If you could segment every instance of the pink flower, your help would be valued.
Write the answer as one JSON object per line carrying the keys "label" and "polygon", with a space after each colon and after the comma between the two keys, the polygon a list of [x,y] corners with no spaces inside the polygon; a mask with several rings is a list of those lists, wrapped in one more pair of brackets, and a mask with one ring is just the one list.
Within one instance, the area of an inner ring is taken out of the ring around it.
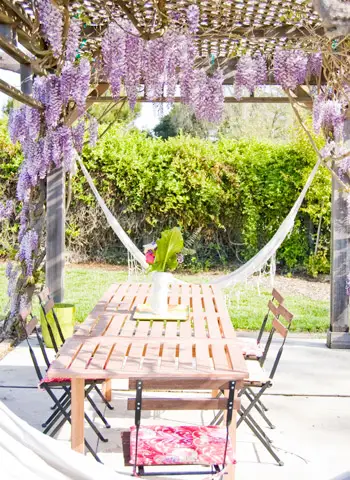
{"label": "pink flower", "polygon": [[155,260],[155,255],[152,251],[148,250],[150,251],[147,251],[145,256],[146,260],[147,263],[149,264],[153,264]]}

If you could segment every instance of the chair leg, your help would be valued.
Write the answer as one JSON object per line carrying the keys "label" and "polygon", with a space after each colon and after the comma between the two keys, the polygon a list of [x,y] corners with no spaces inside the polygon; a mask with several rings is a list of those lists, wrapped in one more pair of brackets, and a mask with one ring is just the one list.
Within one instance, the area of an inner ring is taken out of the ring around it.
{"label": "chair leg", "polygon": [[106,428],[110,428],[110,425],[107,420],[102,413],[98,407],[89,395],[86,396],[86,397],[90,404],[93,408],[97,414],[104,424]]}
{"label": "chair leg", "polygon": [[[258,401],[258,403],[265,412],[267,412],[269,410],[264,404],[261,400],[260,398]],[[247,390],[252,396],[255,396],[255,393],[252,388],[248,387]]]}
{"label": "chair leg", "polygon": [[254,401],[251,401],[249,405],[246,409],[245,411],[240,418],[237,423],[237,429],[244,419],[245,416],[249,414],[252,409],[253,408],[254,408],[257,401],[263,394],[268,387],[269,387],[269,383],[267,383],[261,387],[259,391],[255,396],[253,400]]}
{"label": "chair leg", "polygon": [[[249,420],[255,427],[265,439],[265,440],[271,444],[273,443],[271,439],[268,437],[264,431],[252,416],[252,415],[249,414],[245,417],[249,419]],[[244,413],[245,409],[241,405],[241,409],[239,413],[240,414],[241,414],[240,412]]]}
{"label": "chair leg", "polygon": [[284,466],[284,463],[278,456],[273,449],[270,443],[265,441],[265,439],[250,421],[246,416],[245,421],[247,425],[251,430],[254,434],[261,442],[280,466]]}
{"label": "chair leg", "polygon": [[214,417],[210,424],[211,426],[214,425],[220,425],[222,422],[224,418],[224,413],[223,411],[219,411]]}
{"label": "chair leg", "polygon": [[102,392],[100,388],[96,385],[95,384],[95,389],[98,394],[109,410],[114,410],[114,408],[105,397]]}
{"label": "chair leg", "polygon": [[246,391],[243,393],[246,395],[250,402],[254,402],[254,407],[262,417],[270,428],[273,429],[275,429],[275,427],[269,419],[264,411],[260,406],[259,403],[259,398],[256,402],[255,399],[255,394],[252,395],[252,396]]}
{"label": "chair leg", "polygon": [[[71,424],[71,420],[70,416],[71,415],[66,412],[58,401],[57,397],[53,394],[49,388],[45,388],[50,397],[54,402],[61,413],[64,417],[64,422],[67,421]],[[102,462],[98,456],[89,443],[85,440],[84,439],[84,443],[87,449],[93,456],[97,462],[102,463]]]}

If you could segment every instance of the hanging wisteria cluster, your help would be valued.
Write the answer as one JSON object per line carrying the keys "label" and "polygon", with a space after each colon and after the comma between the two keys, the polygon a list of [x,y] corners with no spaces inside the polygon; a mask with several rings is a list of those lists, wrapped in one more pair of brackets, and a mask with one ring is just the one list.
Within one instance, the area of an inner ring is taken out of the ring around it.
{"label": "hanging wisteria cluster", "polygon": [[[33,84],[33,97],[43,105],[43,110],[25,106],[11,111],[9,117],[9,134],[13,143],[20,142],[24,158],[19,173],[16,196],[21,205],[21,209],[18,215],[19,226],[18,239],[18,252],[13,262],[9,263],[6,272],[8,280],[8,293],[11,300],[10,305],[11,315],[15,315],[20,307],[29,301],[24,291],[19,298],[16,293],[19,278],[24,277],[24,284],[32,281],[39,244],[39,236],[33,221],[34,206],[33,193],[41,181],[46,178],[51,169],[61,167],[66,171],[71,170],[77,152],[81,152],[84,143],[85,121],[89,121],[90,144],[95,144],[97,140],[97,121],[94,117],[85,115],[86,99],[89,91],[91,70],[89,60],[85,58],[77,59],[77,53],[81,23],[79,19],[71,19],[63,51],[62,42],[61,22],[59,17],[60,11],[52,5],[50,0],[39,0],[39,14],[43,29],[52,48],[54,56],[62,55],[65,61],[59,74],[50,74],[45,77],[37,77]],[[14,205],[9,201],[0,204],[0,220],[9,218],[14,212]],[[72,128],[65,125],[65,117],[75,105],[80,118]]]}
{"label": "hanging wisteria cluster", "polygon": [[332,137],[337,142],[341,142],[343,138],[343,133],[345,117],[345,110],[344,105],[340,100],[332,99],[327,99],[324,95],[320,94],[314,99],[313,106],[313,126],[315,133],[319,134],[322,128],[327,137]]}
{"label": "hanging wisteria cluster", "polygon": [[210,122],[219,122],[222,116],[224,99],[223,86],[223,76],[221,71],[207,74],[205,69],[198,70],[194,67],[197,54],[193,36],[198,31],[199,17],[199,8],[193,4],[187,11],[188,30],[177,32],[171,29],[160,38],[153,40],[145,41],[140,38],[132,25],[125,21],[120,24],[111,23],[107,29],[102,41],[102,50],[104,73],[110,84],[113,97],[117,100],[121,94],[123,85],[131,108],[134,108],[137,99],[138,93],[143,91],[146,98],[152,100],[166,98],[169,102],[173,101],[176,93],[176,85],[180,85],[182,102],[192,107],[197,117]]}
{"label": "hanging wisteria cluster", "polygon": [[238,60],[236,72],[234,94],[237,99],[241,98],[244,92],[244,88],[248,90],[249,94],[253,94],[255,89],[256,88],[265,84],[267,80],[267,66],[265,58],[260,54],[252,57],[248,55],[243,56]]}

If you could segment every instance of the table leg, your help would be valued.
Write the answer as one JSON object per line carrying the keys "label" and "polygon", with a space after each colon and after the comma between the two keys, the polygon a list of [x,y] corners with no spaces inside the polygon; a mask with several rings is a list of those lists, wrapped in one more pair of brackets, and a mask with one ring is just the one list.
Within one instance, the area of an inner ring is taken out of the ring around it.
{"label": "table leg", "polygon": [[71,448],[76,451],[80,453],[84,453],[84,410],[85,388],[85,380],[80,378],[73,378],[71,381]]}
{"label": "table leg", "polygon": [[[232,419],[231,423],[229,427],[229,435],[232,447],[234,453],[234,457],[237,458],[236,453],[236,429],[237,415],[237,411],[238,410],[234,409],[232,415]],[[225,480],[234,480],[235,478],[235,471],[236,469],[234,464],[228,464],[227,467],[227,475],[225,476]],[[226,423],[226,419],[227,411],[225,411],[224,422],[224,426]],[[225,396],[228,397],[228,391],[225,390]],[[237,396],[237,391],[236,389],[235,396],[236,398]]]}
{"label": "table leg", "polygon": [[105,381],[102,386],[102,391],[105,398],[109,403],[112,399],[112,383],[111,379],[109,379]]}

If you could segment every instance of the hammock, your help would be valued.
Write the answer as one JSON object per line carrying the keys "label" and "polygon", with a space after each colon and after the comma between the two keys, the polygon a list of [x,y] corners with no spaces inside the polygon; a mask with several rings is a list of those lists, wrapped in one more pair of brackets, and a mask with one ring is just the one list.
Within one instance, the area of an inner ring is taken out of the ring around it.
{"label": "hammock", "polygon": [[1,478],[5,480],[94,480],[98,479],[109,480],[122,480],[130,477],[116,472],[109,468],[96,462],[92,457],[87,457],[72,450],[66,445],[38,431],[19,418],[0,401],[0,440]]}
{"label": "hammock", "polygon": [[[213,282],[223,289],[239,282],[244,282],[256,272],[260,272],[272,257],[273,259],[278,249],[293,228],[296,216],[311,184],[320,166],[321,160],[319,159],[312,170],[302,191],[287,216],[282,223],[275,234],[267,244],[251,259],[232,273],[220,277]],[[82,162],[81,158],[78,157],[79,164],[95,196],[97,201],[104,213],[108,222],[133,258],[138,261],[142,268],[147,268],[145,257],[139,249],[135,245],[122,228],[117,220],[112,214],[99,194],[94,185],[91,177]]]}
{"label": "hammock", "polygon": [[140,264],[145,270],[148,266],[148,265],[143,254],[132,241],[121,226],[117,219],[113,215],[107,206],[97,190],[89,173],[86,169],[80,157],[77,154],[77,159],[85,177],[88,182],[91,189],[94,194],[97,201],[106,217],[107,221],[116,234],[127,250]]}

